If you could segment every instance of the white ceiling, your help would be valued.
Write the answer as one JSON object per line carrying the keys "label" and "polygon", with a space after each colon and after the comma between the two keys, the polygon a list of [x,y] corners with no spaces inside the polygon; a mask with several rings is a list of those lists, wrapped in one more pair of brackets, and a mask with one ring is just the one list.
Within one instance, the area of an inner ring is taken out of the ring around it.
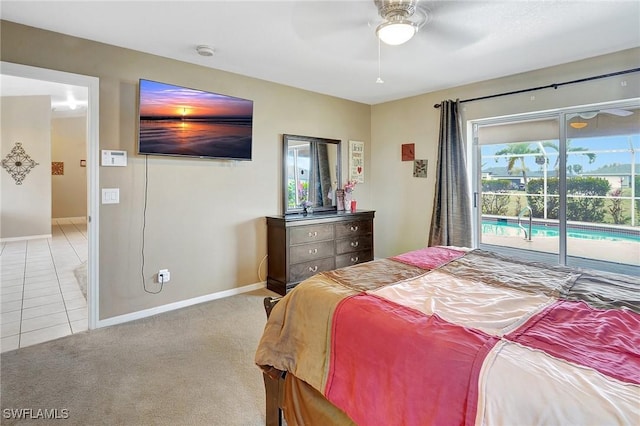
{"label": "white ceiling", "polygon": [[74,117],[86,115],[88,103],[88,89],[85,87],[74,86],[66,84],[37,80],[2,74],[0,77],[0,96],[38,96],[47,95],[51,97],[52,116],[57,117]]}
{"label": "white ceiling", "polygon": [[[0,13],[2,19],[270,81],[369,104],[373,104],[573,61],[640,46],[640,0],[582,1],[575,0],[467,1],[419,1],[419,7],[428,13],[429,19],[412,40],[401,46],[381,46],[380,74],[385,84],[375,84],[378,73],[378,44],[374,29],[381,21],[373,0],[335,1],[75,1],[3,1]],[[215,48],[215,55],[207,58],[198,55],[194,49],[201,43]]]}

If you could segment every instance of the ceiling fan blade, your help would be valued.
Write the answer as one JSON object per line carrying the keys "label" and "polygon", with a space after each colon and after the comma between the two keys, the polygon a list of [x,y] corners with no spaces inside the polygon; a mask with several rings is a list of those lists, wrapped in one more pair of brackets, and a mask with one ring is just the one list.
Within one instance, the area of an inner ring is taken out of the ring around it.
{"label": "ceiling fan blade", "polygon": [[292,10],[292,25],[296,33],[304,40],[312,40],[325,37],[334,37],[354,31],[361,30],[369,30],[371,25],[377,25],[376,21],[380,20],[373,2],[350,1],[346,2],[318,1],[296,2]]}
{"label": "ceiling fan blade", "polygon": [[458,28],[451,25],[437,22],[433,22],[426,25],[419,31],[417,35],[424,39],[429,41],[435,46],[437,46],[444,50],[455,50],[464,48],[470,46],[479,41],[485,36],[482,33],[462,28]]}
{"label": "ceiling fan blade", "polygon": [[469,46],[483,39],[487,34],[489,30],[481,30],[469,24],[474,22],[474,11],[485,2],[429,1],[419,2],[415,16],[426,15],[426,22],[420,25],[418,35],[423,39],[429,40],[435,46],[441,47],[443,50],[460,49]]}
{"label": "ceiling fan blade", "polygon": [[633,113],[634,112],[622,109],[613,108],[611,109],[603,109],[598,112],[614,115],[619,116],[620,116],[624,117],[632,115]]}
{"label": "ceiling fan blade", "polygon": [[367,62],[373,61],[376,57],[377,47],[377,39],[375,35],[375,29],[382,20],[378,13],[373,0],[369,1],[299,1],[294,3],[291,10],[291,17],[293,30],[303,43],[310,49],[321,54],[327,54],[337,61],[341,58]]}

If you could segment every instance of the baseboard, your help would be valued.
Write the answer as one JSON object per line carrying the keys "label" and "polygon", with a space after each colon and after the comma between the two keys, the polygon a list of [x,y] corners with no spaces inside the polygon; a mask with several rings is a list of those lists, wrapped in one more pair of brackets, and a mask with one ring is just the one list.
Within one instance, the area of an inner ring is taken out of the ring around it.
{"label": "baseboard", "polygon": [[0,238],[0,243],[23,241],[29,240],[40,239],[52,238],[52,234],[42,234],[44,235],[39,235],[20,237],[4,238]]}
{"label": "baseboard", "polygon": [[256,290],[261,289],[266,287],[266,282],[262,282],[210,294],[169,304],[156,307],[97,321],[96,328],[105,327],[124,323],[148,317],[186,307],[214,300],[232,296]]}
{"label": "baseboard", "polygon": [[87,217],[85,216],[81,216],[79,217],[64,217],[52,218],[52,222],[54,220],[73,221],[77,222],[80,221],[87,221]]}

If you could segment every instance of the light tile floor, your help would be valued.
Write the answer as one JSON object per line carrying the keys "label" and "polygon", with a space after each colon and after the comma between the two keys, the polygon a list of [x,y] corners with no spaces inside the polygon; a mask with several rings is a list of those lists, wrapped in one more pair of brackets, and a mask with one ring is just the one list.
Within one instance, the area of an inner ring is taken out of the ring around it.
{"label": "light tile floor", "polygon": [[[0,352],[3,352],[51,340],[88,329],[87,303],[82,291],[75,271],[86,263],[88,255],[87,227],[85,218],[52,219],[52,238],[0,243],[0,319],[1,333]],[[79,275],[86,277],[86,273]]]}

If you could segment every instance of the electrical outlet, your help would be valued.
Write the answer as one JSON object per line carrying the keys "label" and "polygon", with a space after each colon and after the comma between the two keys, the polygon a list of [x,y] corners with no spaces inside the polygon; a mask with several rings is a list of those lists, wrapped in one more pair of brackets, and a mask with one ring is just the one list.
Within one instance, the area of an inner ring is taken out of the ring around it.
{"label": "electrical outlet", "polygon": [[167,269],[160,269],[157,275],[157,279],[158,283],[166,283],[170,281],[170,271]]}

